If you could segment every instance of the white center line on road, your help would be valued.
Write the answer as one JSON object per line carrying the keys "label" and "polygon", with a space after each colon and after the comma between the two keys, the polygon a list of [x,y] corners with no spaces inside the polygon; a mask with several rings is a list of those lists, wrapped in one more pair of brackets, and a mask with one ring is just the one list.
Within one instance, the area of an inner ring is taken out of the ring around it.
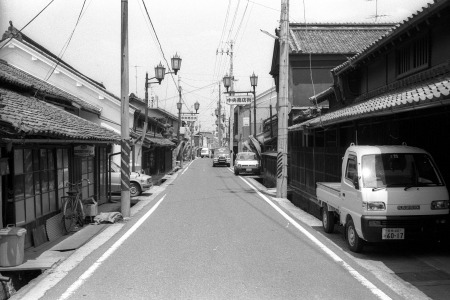
{"label": "white center line on road", "polygon": [[142,224],[156,209],[159,205],[164,199],[166,195],[164,195],[149,211],[132,226],[129,230],[108,249],[92,266],[81,275],[79,279],[72,284],[61,296],[58,300],[63,300],[68,298],[91,276],[92,276],[96,269],[112,254],[139,228]]}
{"label": "white center line on road", "polygon": [[255,187],[251,184],[244,178],[240,176],[241,179],[248,185],[262,198],[271,206],[293,225],[309,239],[321,249],[336,262],[342,265],[351,275],[353,277],[380,299],[387,300],[391,298],[378,288],[371,282],[352,267],[310,233],[302,226],[298,223],[275,204]]}

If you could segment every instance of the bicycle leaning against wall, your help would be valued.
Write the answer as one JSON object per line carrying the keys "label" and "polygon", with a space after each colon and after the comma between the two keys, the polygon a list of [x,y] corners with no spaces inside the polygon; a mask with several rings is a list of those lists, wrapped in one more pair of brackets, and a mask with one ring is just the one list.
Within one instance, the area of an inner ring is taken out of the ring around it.
{"label": "bicycle leaning against wall", "polygon": [[81,190],[83,181],[87,181],[88,185],[91,182],[87,179],[83,179],[77,183],[73,183],[67,182],[65,186],[69,187],[68,196],[61,197],[63,205],[62,207],[63,217],[63,224],[67,233],[75,231],[84,226],[85,216],[82,199]]}

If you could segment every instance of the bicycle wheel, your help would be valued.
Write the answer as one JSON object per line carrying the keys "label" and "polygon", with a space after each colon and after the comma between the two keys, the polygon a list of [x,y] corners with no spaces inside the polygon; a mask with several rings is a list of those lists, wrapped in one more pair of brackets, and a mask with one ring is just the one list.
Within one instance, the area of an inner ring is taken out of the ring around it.
{"label": "bicycle wheel", "polygon": [[85,215],[83,207],[83,203],[82,203],[81,199],[77,199],[76,203],[77,203],[75,211],[75,219],[79,227],[83,227],[84,225],[85,219]]}
{"label": "bicycle wheel", "polygon": [[73,208],[74,200],[72,197],[66,197],[66,200],[63,205],[63,224],[66,231],[68,233],[75,231],[76,223],[75,209]]}

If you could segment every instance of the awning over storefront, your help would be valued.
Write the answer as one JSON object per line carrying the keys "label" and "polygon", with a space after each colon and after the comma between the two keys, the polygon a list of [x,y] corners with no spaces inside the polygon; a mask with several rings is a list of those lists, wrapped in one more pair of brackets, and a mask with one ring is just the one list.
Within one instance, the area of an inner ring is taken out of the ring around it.
{"label": "awning over storefront", "polygon": [[63,140],[67,141],[74,140],[78,142],[108,142],[120,143],[121,136],[114,132],[90,121],[81,118],[53,105],[30,96],[26,96],[12,91],[0,88],[0,136],[3,138],[10,138],[14,139],[20,137],[28,139],[39,140],[45,139],[57,142]]}
{"label": "awning over storefront", "polygon": [[157,146],[164,147],[171,147],[176,145],[171,141],[165,138],[161,137],[152,137],[146,136],[145,138],[145,142],[148,143],[153,144]]}
{"label": "awning over storefront", "polygon": [[[150,147],[154,146],[159,147],[175,147],[176,145],[175,143],[168,139],[163,137],[160,133],[156,134],[148,132],[145,137],[144,146],[146,147]],[[142,130],[141,128],[137,128],[137,129],[131,132],[130,133],[131,137],[140,141],[142,138]]]}
{"label": "awning over storefront", "polygon": [[249,139],[250,143],[249,144],[253,151],[257,154],[260,159],[261,157],[261,147],[258,141],[251,135],[250,134]]}
{"label": "awning over storefront", "polygon": [[338,123],[350,121],[370,117],[386,115],[415,110],[446,105],[450,105],[450,73],[425,82],[393,92],[388,92],[384,94],[339,110],[334,111],[290,127],[289,130],[294,131],[309,128],[321,127]]}

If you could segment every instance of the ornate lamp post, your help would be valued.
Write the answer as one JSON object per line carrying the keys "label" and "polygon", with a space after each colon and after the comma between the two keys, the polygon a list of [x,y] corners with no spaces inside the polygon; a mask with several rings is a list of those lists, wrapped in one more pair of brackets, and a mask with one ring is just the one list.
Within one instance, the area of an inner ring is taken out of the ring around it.
{"label": "ornate lamp post", "polygon": [[253,75],[251,76],[250,77],[251,86],[253,87],[254,105],[254,135],[256,138],[256,96],[255,89],[257,85],[258,81],[258,76],[255,75],[253,71]]}
{"label": "ornate lamp post", "polygon": [[[256,76],[253,72],[253,74],[250,78],[250,82],[253,89],[252,91],[233,91],[229,92],[228,89],[230,88],[233,78],[227,74],[223,77],[223,83],[227,91],[226,93],[230,94],[240,94],[244,93],[249,94],[253,94],[254,104],[254,136],[256,136],[256,94],[255,89],[257,85],[258,80],[258,76]],[[231,116],[230,118],[230,132],[231,134],[231,126],[233,126],[233,124],[231,124]],[[229,138],[231,144],[233,138],[230,134]],[[251,130],[251,123],[250,125],[250,132]],[[251,115],[251,109],[250,111],[250,117]],[[230,112],[233,113],[235,112]]]}
{"label": "ornate lamp post", "polygon": [[[223,83],[225,88],[226,88],[228,94],[229,89],[231,85],[231,82],[232,78],[227,73],[223,78]],[[231,125],[232,127],[231,120],[231,116],[229,119],[229,128],[228,132],[229,136],[228,137],[229,145],[233,145],[232,137],[230,136],[231,130]],[[230,149],[232,149],[232,146],[230,146]],[[235,112],[231,112],[229,113],[233,113]]]}
{"label": "ornate lamp post", "polygon": [[[148,77],[148,73],[146,73],[145,84],[145,119],[144,126],[142,134],[142,143],[144,142],[147,129],[148,119],[148,89],[149,85],[157,83],[161,84],[162,80],[164,79],[165,73],[165,67],[160,63],[155,68],[155,77],[149,78]],[[151,82],[149,81],[156,78],[157,82]],[[133,170],[134,168],[134,162],[133,164]]]}
{"label": "ornate lamp post", "polygon": [[225,88],[226,88],[228,94],[229,87],[231,86],[231,81],[232,79],[230,75],[229,77],[227,73],[223,78],[223,83]]}
{"label": "ornate lamp post", "polygon": [[[170,72],[166,72],[164,67],[161,62],[155,67],[155,77],[148,78],[148,73],[146,73],[145,84],[145,119],[143,131],[142,136],[142,142],[144,142],[147,129],[148,119],[148,89],[149,85],[157,83],[161,84],[166,74],[172,74],[172,73],[176,75],[179,70],[180,70],[181,64],[182,59],[176,54],[171,58],[171,67],[173,71]],[[156,78],[157,82],[151,82],[149,81]],[[181,108],[181,89],[180,92],[180,101],[179,103]],[[179,124],[181,117],[179,115]],[[179,133],[179,127],[178,128],[178,135]],[[177,105],[178,108],[178,102]]]}

